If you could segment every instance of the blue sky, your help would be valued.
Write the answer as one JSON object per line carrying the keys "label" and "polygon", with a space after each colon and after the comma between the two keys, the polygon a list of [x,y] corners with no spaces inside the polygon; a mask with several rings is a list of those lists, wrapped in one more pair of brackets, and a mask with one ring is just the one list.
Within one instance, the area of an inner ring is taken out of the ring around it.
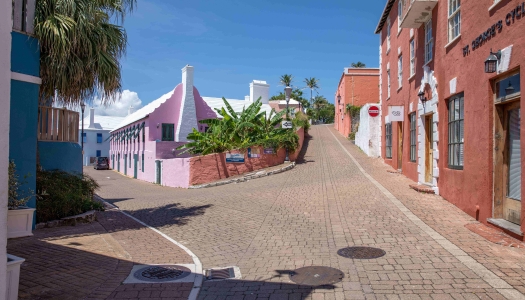
{"label": "blue sky", "polygon": [[385,0],[357,1],[353,0],[323,1],[270,0],[258,1],[232,0],[194,0],[190,1],[138,0],[137,8],[125,21],[124,25],[127,31],[129,43],[126,56],[122,61],[123,88],[137,93],[144,106],[175,87],[181,80],[181,68],[187,64],[195,66],[195,85],[203,96],[243,99],[249,92],[249,83],[254,79],[267,81],[270,85],[270,95],[276,94],[284,88],[278,85],[279,77],[284,74],[293,74],[295,86],[304,87],[304,77],[315,77],[319,79],[321,88],[318,92],[332,102],[337,85],[344,68],[352,62],[362,61],[369,67],[378,67],[379,36],[373,33],[385,4]]}

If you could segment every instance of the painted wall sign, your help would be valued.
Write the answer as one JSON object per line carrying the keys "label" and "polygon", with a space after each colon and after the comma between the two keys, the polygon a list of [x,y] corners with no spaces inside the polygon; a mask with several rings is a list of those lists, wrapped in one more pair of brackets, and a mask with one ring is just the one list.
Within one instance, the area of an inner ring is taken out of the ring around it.
{"label": "painted wall sign", "polygon": [[265,154],[274,154],[274,149],[272,148],[265,148],[263,152]]}
{"label": "painted wall sign", "polygon": [[243,153],[226,153],[226,163],[243,163],[245,162],[244,155]]}
{"label": "painted wall sign", "polygon": [[380,111],[379,112],[379,107],[375,106],[371,106],[368,108],[368,112],[371,117],[376,117],[378,116]]}
{"label": "painted wall sign", "polygon": [[292,121],[283,121],[282,124],[282,128],[290,129],[294,127],[293,126]]}
{"label": "painted wall sign", "polygon": [[400,121],[400,122],[404,121],[404,106],[388,106],[389,110],[389,115],[388,113],[389,121],[391,122],[396,121]]}
{"label": "painted wall sign", "polygon": [[[470,49],[475,50],[483,45],[487,41],[496,35],[496,30],[499,34],[503,28],[503,20],[499,20],[482,33],[472,41],[471,45],[467,45],[463,47],[463,56],[467,56],[470,52]],[[519,19],[525,16],[525,2],[523,2],[514,8],[506,15],[505,20],[506,25],[509,26],[513,24],[515,19]]]}
{"label": "painted wall sign", "polygon": [[248,148],[248,157],[251,158],[259,158],[261,157],[260,153],[260,149],[258,148]]}

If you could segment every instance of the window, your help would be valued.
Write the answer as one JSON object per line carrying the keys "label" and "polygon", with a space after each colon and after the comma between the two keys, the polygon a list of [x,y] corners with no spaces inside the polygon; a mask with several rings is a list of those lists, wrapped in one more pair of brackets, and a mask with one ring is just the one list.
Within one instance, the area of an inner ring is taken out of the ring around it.
{"label": "window", "polygon": [[385,148],[386,152],[386,158],[392,158],[392,124],[390,123],[385,125],[385,134],[386,146]]}
{"label": "window", "polygon": [[448,161],[449,168],[456,169],[463,169],[464,155],[464,95],[460,94],[451,98],[449,101],[448,106],[449,111],[448,114]]}
{"label": "window", "polygon": [[101,157],[101,150],[96,150],[96,157]]}
{"label": "window", "polygon": [[496,100],[499,102],[506,100],[515,98],[515,97],[520,95],[520,73],[515,73],[517,74],[512,75],[501,80],[496,82]]}
{"label": "window", "polygon": [[388,18],[387,21],[387,29],[386,27],[387,33],[387,53],[390,49],[390,29],[391,25],[390,22],[390,18]]}
{"label": "window", "polygon": [[82,133],[83,137],[82,138],[84,143],[88,142],[87,141],[87,133],[83,132],[85,133]]}
{"label": "window", "polygon": [[449,42],[456,38],[460,33],[461,22],[460,7],[460,0],[449,0],[449,15],[448,13],[449,23],[448,27],[449,33]]}
{"label": "window", "polygon": [[145,127],[143,127],[142,130],[142,138],[144,144],[145,142]]}
{"label": "window", "polygon": [[391,86],[390,75],[390,70],[387,70],[387,98],[390,98],[390,90]]}
{"label": "window", "polygon": [[163,123],[162,126],[162,141],[174,141],[174,124],[169,124]]}
{"label": "window", "polygon": [[398,87],[401,88],[402,86],[402,76],[403,72],[402,63],[402,54],[398,59]]}
{"label": "window", "polygon": [[102,143],[102,133],[97,133],[97,143]]}
{"label": "window", "polygon": [[415,41],[413,38],[410,42],[410,77],[412,77],[415,73]]}
{"label": "window", "polygon": [[431,61],[433,56],[433,46],[432,27],[432,19],[430,19],[425,25],[425,63],[427,63]]}
{"label": "window", "polygon": [[409,113],[410,131],[410,161],[412,162],[416,162],[416,113],[414,112],[410,114]]}

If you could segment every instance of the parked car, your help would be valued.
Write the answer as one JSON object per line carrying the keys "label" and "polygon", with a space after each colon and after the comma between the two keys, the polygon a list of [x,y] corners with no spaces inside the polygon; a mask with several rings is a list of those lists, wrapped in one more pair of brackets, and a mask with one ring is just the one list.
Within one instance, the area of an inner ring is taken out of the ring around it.
{"label": "parked car", "polygon": [[98,170],[100,169],[104,169],[109,170],[109,159],[106,157],[97,157],[94,165],[94,169]]}

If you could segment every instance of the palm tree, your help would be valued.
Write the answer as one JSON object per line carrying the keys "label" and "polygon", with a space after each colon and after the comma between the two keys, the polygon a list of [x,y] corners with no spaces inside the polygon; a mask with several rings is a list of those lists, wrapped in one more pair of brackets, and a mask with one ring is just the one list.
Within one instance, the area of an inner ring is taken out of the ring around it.
{"label": "palm tree", "polygon": [[305,78],[304,82],[305,82],[307,89],[308,87],[311,91],[311,95],[310,100],[313,106],[313,100],[312,95],[313,97],[313,91],[319,89],[319,84],[318,86],[319,80],[314,77],[310,77],[312,78]]}
{"label": "palm tree", "polygon": [[40,44],[40,75],[42,82],[40,89],[40,99],[42,103],[54,98],[60,104],[71,106],[75,106],[85,99],[91,99],[96,96],[100,97],[102,104],[109,104],[119,97],[121,89],[121,72],[119,60],[125,53],[127,42],[127,36],[125,30],[121,25],[126,14],[132,11],[136,4],[136,0],[37,0],[35,10],[35,34]]}
{"label": "palm tree", "polygon": [[291,85],[293,81],[293,76],[290,74],[285,74],[280,77],[280,84],[286,86],[291,86]]}
{"label": "palm tree", "polygon": [[365,64],[359,61],[356,63],[351,63],[351,67],[354,68],[365,68],[366,66]]}

